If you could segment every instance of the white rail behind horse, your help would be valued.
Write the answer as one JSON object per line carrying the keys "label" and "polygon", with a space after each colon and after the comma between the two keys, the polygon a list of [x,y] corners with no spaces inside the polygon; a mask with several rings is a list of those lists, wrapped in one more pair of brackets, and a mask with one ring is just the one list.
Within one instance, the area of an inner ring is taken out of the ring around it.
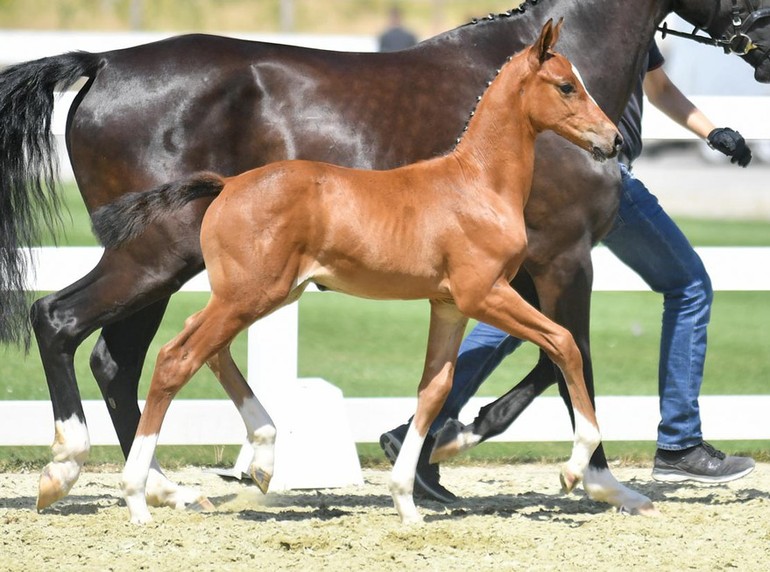
{"label": "white rail behind horse", "polygon": [[[296,303],[253,325],[248,334],[248,380],[259,395],[279,395],[288,389],[309,392],[307,403],[316,398],[338,400],[345,405],[341,412],[354,442],[376,442],[381,432],[401,422],[414,411],[414,398],[343,398],[337,388],[318,378],[297,379],[298,307]],[[240,418],[228,400],[179,400],[173,403],[160,442],[167,444],[218,444],[241,443],[244,432]],[[763,421],[770,404],[770,395],[716,396],[701,396],[702,415],[711,439],[770,439],[770,425]],[[715,291],[770,291],[770,247],[705,247],[696,249],[709,270]],[[658,417],[657,396],[598,396],[597,409],[605,440],[655,440]],[[19,445],[49,445],[53,434],[53,424],[48,401],[0,401],[0,446]],[[37,274],[29,290],[59,290],[87,273],[100,258],[101,249],[96,247],[35,248]],[[510,429],[494,439],[498,441],[569,441],[573,437],[561,398],[540,397]],[[603,247],[597,247],[593,254],[595,269],[594,289],[598,291],[648,291],[647,285]],[[84,402],[93,444],[118,444],[105,407],[100,400]],[[201,273],[182,287],[183,292],[208,292],[206,273]],[[490,398],[474,398],[465,410],[471,419],[481,405],[490,402]],[[335,412],[325,411],[324,424],[330,423]],[[565,418],[562,426],[548,421],[560,417]],[[314,414],[310,411],[296,413],[311,418]]]}

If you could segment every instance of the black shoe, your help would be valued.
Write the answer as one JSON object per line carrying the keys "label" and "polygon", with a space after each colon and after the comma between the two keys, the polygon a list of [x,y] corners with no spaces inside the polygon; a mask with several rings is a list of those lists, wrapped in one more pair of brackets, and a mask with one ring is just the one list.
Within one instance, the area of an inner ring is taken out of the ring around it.
{"label": "black shoe", "polygon": [[[458,500],[456,496],[440,484],[439,466],[428,462],[435,440],[429,433],[424,444],[418,461],[415,478],[414,489],[415,496],[437,501],[446,504],[452,503]],[[381,435],[379,442],[382,449],[391,464],[395,462],[409,427],[407,423]]]}
{"label": "black shoe", "polygon": [[680,451],[670,451],[657,449],[652,474],[653,479],[664,482],[673,482],[694,481],[704,483],[723,483],[738,479],[750,473],[755,467],[755,461],[749,457],[727,456],[704,441],[700,445]]}

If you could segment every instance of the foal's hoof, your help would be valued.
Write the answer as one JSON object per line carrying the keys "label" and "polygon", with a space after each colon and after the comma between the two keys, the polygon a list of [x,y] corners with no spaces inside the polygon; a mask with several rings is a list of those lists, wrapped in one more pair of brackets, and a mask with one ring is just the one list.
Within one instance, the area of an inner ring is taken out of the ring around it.
{"label": "foal's hoof", "polygon": [[439,463],[445,460],[453,457],[471,448],[480,442],[480,437],[474,434],[470,426],[467,427],[457,420],[452,419],[448,419],[440,431],[435,438],[435,443],[429,461],[431,463]]}
{"label": "foal's hoof", "polygon": [[263,494],[267,494],[270,482],[273,474],[262,469],[255,467],[250,467],[250,475],[253,481],[258,487]]}
{"label": "foal's hoof", "polygon": [[38,511],[42,510],[48,507],[68,494],[61,489],[60,484],[49,475],[42,473],[40,479],[39,484],[39,488],[36,505]]}

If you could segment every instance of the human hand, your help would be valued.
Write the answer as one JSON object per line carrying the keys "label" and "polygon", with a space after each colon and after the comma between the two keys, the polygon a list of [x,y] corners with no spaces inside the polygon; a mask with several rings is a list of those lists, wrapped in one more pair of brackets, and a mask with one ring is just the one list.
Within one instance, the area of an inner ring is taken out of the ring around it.
{"label": "human hand", "polygon": [[751,160],[752,156],[750,149],[742,136],[738,132],[728,128],[716,128],[709,133],[707,140],[710,147],[719,151],[731,158],[731,163],[740,165],[742,167],[747,166]]}

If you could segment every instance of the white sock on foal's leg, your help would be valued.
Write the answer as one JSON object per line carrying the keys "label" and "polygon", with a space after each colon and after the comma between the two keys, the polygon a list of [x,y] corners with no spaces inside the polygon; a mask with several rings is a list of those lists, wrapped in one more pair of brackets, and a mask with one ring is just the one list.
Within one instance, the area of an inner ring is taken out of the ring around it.
{"label": "white sock on foal's leg", "polygon": [[413,493],[416,468],[425,439],[419,435],[413,424],[410,425],[391,473],[390,488],[394,503],[403,523],[415,523],[422,522],[422,517],[418,512],[414,503]]}

